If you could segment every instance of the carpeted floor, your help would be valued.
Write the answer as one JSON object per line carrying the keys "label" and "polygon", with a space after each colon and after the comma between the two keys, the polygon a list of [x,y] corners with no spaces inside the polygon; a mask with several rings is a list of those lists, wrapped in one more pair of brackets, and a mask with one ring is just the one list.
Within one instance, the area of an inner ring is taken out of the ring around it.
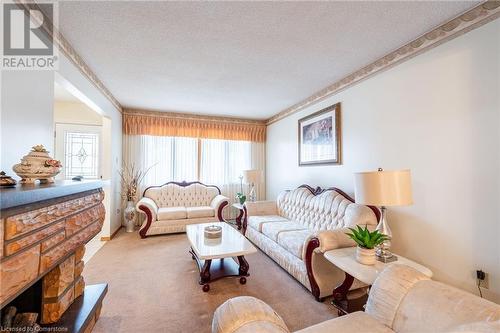
{"label": "carpeted floor", "polygon": [[104,302],[100,318],[94,329],[95,333],[106,332],[209,332],[214,310],[229,298],[242,295],[249,295],[262,299],[273,307],[283,318],[292,331],[335,317],[336,313],[327,300],[323,303],[316,302],[308,291],[269,258],[260,252],[246,257],[250,265],[250,276],[246,285],[240,285],[237,278],[225,278],[212,283],[209,293],[203,293],[198,282],[198,270],[188,251],[189,244],[185,234],[166,235],[140,239],[137,233],[127,233],[120,231],[114,239],[106,243],[87,263],[83,272],[86,284],[105,282],[109,283],[109,290]]}

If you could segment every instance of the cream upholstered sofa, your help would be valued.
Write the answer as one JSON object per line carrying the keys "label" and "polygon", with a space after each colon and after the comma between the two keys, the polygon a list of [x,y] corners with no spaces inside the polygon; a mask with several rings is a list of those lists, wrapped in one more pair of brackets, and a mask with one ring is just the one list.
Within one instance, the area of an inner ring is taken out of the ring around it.
{"label": "cream upholstered sofa", "polygon": [[[379,276],[373,285],[367,302],[365,312],[356,312],[311,326],[295,333],[323,333],[332,332],[351,333],[368,332],[372,333],[411,332],[500,332],[500,305],[491,302],[474,295],[432,280],[409,266],[397,264],[387,267]],[[243,296],[230,299],[221,305],[215,312],[212,324],[212,333],[244,333],[248,332],[271,333],[279,333],[290,332],[283,320],[269,305],[253,297]]]}
{"label": "cream upholstered sofa", "polygon": [[160,186],[154,186],[147,188],[144,192],[143,197],[136,205],[136,209],[147,216],[140,228],[139,233],[142,238],[152,235],[159,234],[184,232],[186,224],[202,223],[216,221],[224,221],[223,216],[223,210],[229,203],[228,198],[222,195],[220,190],[217,186],[211,185],[206,185],[199,182],[169,182]]}
{"label": "cream upholstered sofa", "polygon": [[[246,203],[247,216],[243,223],[243,231],[245,236],[313,293],[313,296],[318,300],[331,295],[334,287],[342,282],[344,278],[344,273],[325,259],[323,253],[329,250],[357,245],[345,234],[349,228],[358,225],[367,225],[373,229],[377,224],[379,211],[375,208],[357,204],[346,194],[340,190],[335,188],[324,190],[320,188],[314,189],[307,185],[303,185],[296,189],[280,193],[276,201]],[[355,289],[366,286],[356,279],[350,289]]]}

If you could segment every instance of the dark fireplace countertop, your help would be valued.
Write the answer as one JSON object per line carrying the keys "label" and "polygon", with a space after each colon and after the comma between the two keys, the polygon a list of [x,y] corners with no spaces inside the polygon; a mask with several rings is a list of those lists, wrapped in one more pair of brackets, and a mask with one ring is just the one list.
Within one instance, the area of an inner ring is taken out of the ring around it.
{"label": "dark fireplace countertop", "polygon": [[64,180],[60,180],[50,184],[23,185],[19,184],[15,187],[11,188],[0,188],[0,210],[4,210],[16,207],[56,198],[62,197],[92,190],[98,189],[103,187],[103,181],[99,180],[84,180],[80,181]]}

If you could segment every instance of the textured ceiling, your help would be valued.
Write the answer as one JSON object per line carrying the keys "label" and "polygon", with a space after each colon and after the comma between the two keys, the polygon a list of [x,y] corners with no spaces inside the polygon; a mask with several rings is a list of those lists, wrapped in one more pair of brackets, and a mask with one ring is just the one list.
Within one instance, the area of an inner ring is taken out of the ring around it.
{"label": "textured ceiling", "polygon": [[292,105],[457,15],[475,6],[478,2],[439,1],[435,2],[161,2],[129,2],[69,1],[59,3],[59,23],[61,31],[106,86],[124,107],[168,111],[265,119]]}

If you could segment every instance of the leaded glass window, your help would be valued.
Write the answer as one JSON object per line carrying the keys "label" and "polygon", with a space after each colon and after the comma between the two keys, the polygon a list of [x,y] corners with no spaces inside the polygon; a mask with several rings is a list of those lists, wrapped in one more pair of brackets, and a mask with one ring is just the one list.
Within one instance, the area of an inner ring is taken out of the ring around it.
{"label": "leaded glass window", "polygon": [[65,176],[68,179],[77,176],[82,176],[87,179],[92,178],[98,178],[99,176],[98,162],[99,158],[99,133],[70,132],[65,132],[65,165],[64,163]]}

